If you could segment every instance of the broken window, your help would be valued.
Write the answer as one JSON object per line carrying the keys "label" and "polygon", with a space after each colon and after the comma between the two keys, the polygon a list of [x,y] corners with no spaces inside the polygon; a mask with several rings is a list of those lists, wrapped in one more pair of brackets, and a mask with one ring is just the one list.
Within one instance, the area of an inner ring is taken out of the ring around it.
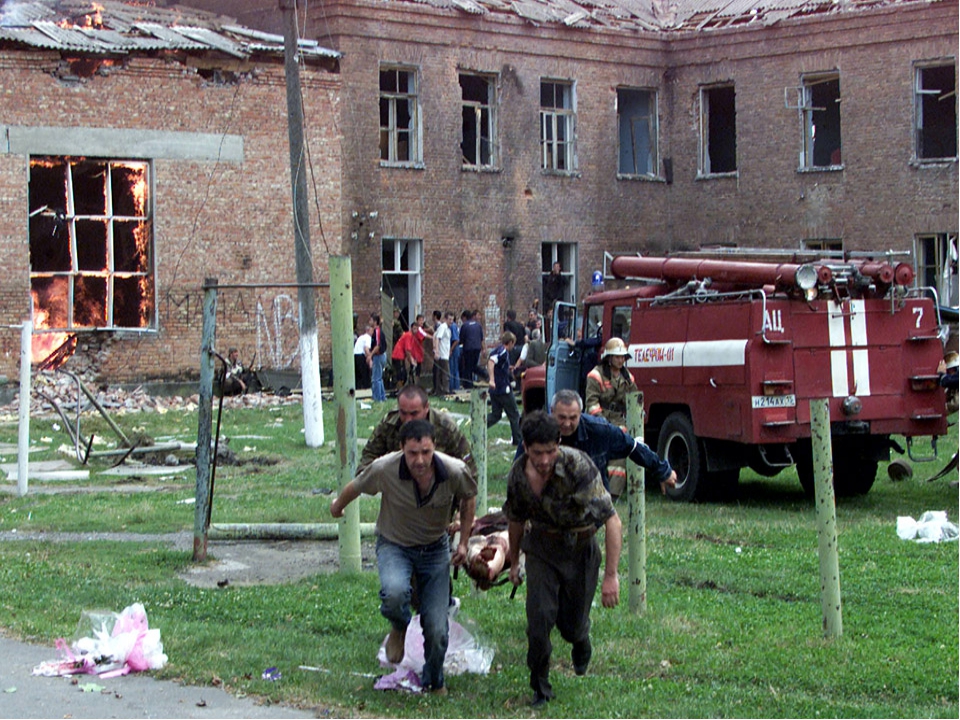
{"label": "broken window", "polygon": [[496,167],[498,163],[496,145],[496,81],[495,76],[461,73],[459,79],[462,96],[462,135],[461,146],[463,167],[472,169]]}
{"label": "broken window", "polygon": [[957,157],[957,124],[956,69],[954,63],[946,65],[916,67],[916,154],[918,159],[925,160],[952,159]]}
{"label": "broken window", "polygon": [[573,89],[573,83],[560,81],[541,81],[540,123],[541,163],[542,170],[569,172],[576,170],[575,131],[575,115]]}
{"label": "broken window", "polygon": [[619,136],[619,156],[618,171],[621,175],[656,177],[658,164],[657,153],[657,97],[655,91],[627,88],[617,88],[617,105]]}
{"label": "broken window", "polygon": [[932,287],[937,289],[939,305],[957,307],[960,296],[958,289],[958,242],[956,233],[939,233],[919,236],[915,240],[916,273],[916,286],[921,287]]}
{"label": "broken window", "polygon": [[380,158],[382,163],[409,164],[420,162],[421,158],[420,154],[417,74],[414,68],[380,68]]}
{"label": "broken window", "polygon": [[382,292],[392,298],[394,306],[401,310],[401,322],[406,328],[421,310],[422,250],[422,239],[386,238],[382,240]]}
{"label": "broken window", "polygon": [[[541,245],[542,280],[546,280],[552,271],[554,264],[559,263],[560,267],[560,273],[563,278],[561,301],[566,302],[576,302],[577,274],[578,261],[577,256],[577,244],[572,242],[546,242]],[[544,291],[545,298],[550,294]],[[544,306],[544,311],[551,309]]]}
{"label": "broken window", "polygon": [[701,145],[700,171],[701,175],[711,175],[737,172],[736,122],[735,89],[732,85],[702,87],[700,92],[701,124]]}
{"label": "broken window", "polygon": [[842,164],[841,150],[840,93],[839,74],[803,77],[802,100],[800,108],[803,126],[803,142],[800,167],[804,169],[837,167]]}
{"label": "broken window", "polygon": [[155,304],[151,199],[149,193],[149,163],[141,161],[117,161],[72,157],[31,157],[30,162],[29,193],[29,239],[31,289],[35,328],[70,332],[85,329],[146,329],[155,327]]}

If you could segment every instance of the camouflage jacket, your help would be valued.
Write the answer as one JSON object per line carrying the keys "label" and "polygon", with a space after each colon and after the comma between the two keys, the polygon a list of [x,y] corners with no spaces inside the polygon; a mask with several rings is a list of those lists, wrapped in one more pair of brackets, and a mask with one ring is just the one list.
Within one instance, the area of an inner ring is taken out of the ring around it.
{"label": "camouflage jacket", "polygon": [[[436,450],[461,460],[467,465],[475,479],[477,475],[477,470],[469,442],[461,432],[455,420],[448,415],[430,408],[427,419],[434,427],[434,442]],[[388,413],[376,427],[363,450],[357,470],[358,474],[378,458],[401,449],[400,434],[401,420],[397,409]]]}
{"label": "camouflage jacket", "polygon": [[525,475],[526,454],[521,455],[514,463],[509,473],[507,483],[507,498],[504,511],[510,521],[521,522],[529,520],[537,527],[561,531],[588,526],[601,527],[615,512],[611,496],[604,488],[599,471],[587,454],[573,448],[561,447],[555,467],[553,477],[548,481],[539,498],[535,495]]}

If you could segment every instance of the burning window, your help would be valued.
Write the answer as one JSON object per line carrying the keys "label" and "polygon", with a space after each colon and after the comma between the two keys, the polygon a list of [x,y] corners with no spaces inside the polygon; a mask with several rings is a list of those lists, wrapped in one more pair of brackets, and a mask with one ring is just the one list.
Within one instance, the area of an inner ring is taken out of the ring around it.
{"label": "burning window", "polygon": [[115,161],[74,157],[32,157],[30,161],[29,202],[30,277],[35,329],[63,333],[97,329],[149,329],[155,327],[155,305],[151,203],[149,189],[149,163],[141,161]]}
{"label": "burning window", "polygon": [[939,160],[957,158],[957,124],[956,73],[955,64],[916,67],[916,122],[917,158],[924,160]]}
{"label": "burning window", "polygon": [[737,172],[737,165],[735,88],[731,85],[701,88],[700,96],[701,100],[701,148],[700,171],[702,175],[711,175]]}

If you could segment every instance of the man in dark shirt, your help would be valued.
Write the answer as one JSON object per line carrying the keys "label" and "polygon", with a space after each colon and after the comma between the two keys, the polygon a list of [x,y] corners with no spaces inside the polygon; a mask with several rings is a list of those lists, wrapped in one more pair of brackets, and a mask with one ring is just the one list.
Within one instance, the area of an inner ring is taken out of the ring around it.
{"label": "man in dark shirt", "polygon": [[605,564],[601,590],[603,607],[614,608],[619,602],[618,564],[621,550],[621,523],[610,496],[603,486],[598,469],[584,452],[560,445],[560,427],[555,417],[537,410],[526,417],[522,426],[523,441],[527,451],[515,461],[508,476],[507,495],[504,511],[508,519],[510,578],[515,585],[520,584],[519,550],[524,550],[527,582],[526,605],[528,649],[527,656],[531,687],[534,691],[531,706],[540,707],[553,697],[549,674],[552,628],[556,626],[564,640],[572,644],[571,657],[576,675],[585,675],[592,653],[589,612],[598,583],[601,560],[600,547],[594,535],[599,527],[605,527]]}
{"label": "man in dark shirt", "polygon": [[515,347],[516,339],[513,333],[507,331],[502,334],[500,345],[492,351],[488,360],[488,369],[491,407],[486,422],[488,428],[496,424],[505,412],[507,416],[511,427],[512,443],[518,447],[521,443],[521,436],[519,424],[519,413],[512,387],[512,366],[509,358],[511,350]]}
{"label": "man in dark shirt", "polygon": [[607,463],[611,460],[627,458],[647,469],[650,474],[650,479],[660,484],[661,492],[665,494],[667,488],[676,485],[676,473],[667,461],[659,458],[652,449],[602,418],[583,413],[582,399],[573,390],[561,390],[556,393],[551,404],[551,413],[556,419],[560,427],[562,445],[574,447],[587,453],[600,471],[604,486],[609,492],[609,479],[606,472]]}
{"label": "man in dark shirt", "polygon": [[506,314],[507,319],[504,323],[503,330],[510,332],[515,336],[516,344],[514,348],[511,352],[510,358],[511,366],[516,364],[523,346],[526,342],[526,327],[517,320],[517,316],[515,310],[509,309]]}
{"label": "man in dark shirt", "polygon": [[483,328],[477,320],[473,311],[465,311],[465,318],[460,330],[460,343],[463,350],[464,366],[461,381],[464,388],[473,388],[478,364],[482,350],[484,337]]}

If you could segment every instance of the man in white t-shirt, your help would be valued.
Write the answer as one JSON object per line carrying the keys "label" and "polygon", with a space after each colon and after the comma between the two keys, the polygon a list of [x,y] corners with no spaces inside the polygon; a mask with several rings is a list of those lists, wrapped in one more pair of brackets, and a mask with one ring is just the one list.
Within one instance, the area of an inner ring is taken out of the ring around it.
{"label": "man in white t-shirt", "polygon": [[434,388],[435,394],[439,396],[447,395],[449,391],[451,342],[452,336],[451,325],[453,321],[452,313],[446,312],[441,322],[437,325],[434,336],[435,363],[438,371],[435,375],[439,382]]}
{"label": "man in white t-shirt", "polygon": [[368,323],[364,331],[360,333],[355,342],[354,350],[355,368],[355,381],[357,389],[371,389],[372,350],[372,345],[373,325]]}

